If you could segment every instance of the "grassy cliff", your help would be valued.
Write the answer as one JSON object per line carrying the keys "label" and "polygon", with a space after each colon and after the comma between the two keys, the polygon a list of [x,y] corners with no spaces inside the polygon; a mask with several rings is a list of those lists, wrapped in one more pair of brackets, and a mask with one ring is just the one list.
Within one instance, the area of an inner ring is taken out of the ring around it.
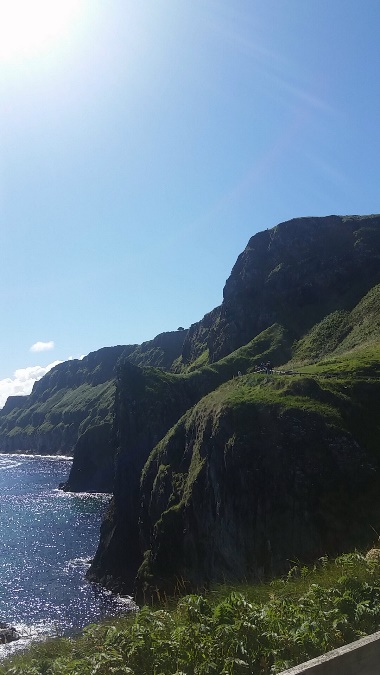
{"label": "grassy cliff", "polygon": [[[161,386],[157,402],[146,409],[146,395],[125,396],[127,377],[118,381],[116,425],[117,433],[117,484],[91,574],[114,589],[135,590],[142,596],[174,589],[179,578],[187,588],[198,588],[223,579],[251,579],[282,572],[289,559],[307,560],[368,541],[379,524],[378,491],[380,433],[376,415],[379,385],[380,216],[295,219],[254,236],[239,258],[225,286],[223,303],[187,331],[180,359],[175,359],[165,394]],[[141,415],[144,441],[139,444],[133,434],[133,425]],[[260,372],[260,364],[270,362],[274,373]],[[153,374],[146,368],[142,377],[146,383]],[[139,458],[138,470],[134,471],[136,450]]]}
{"label": "grassy cliff", "polygon": [[[141,483],[140,537],[145,547],[145,557],[136,577],[139,594],[154,592],[155,587],[172,591],[178,578],[186,580],[191,588],[200,588],[218,580],[254,579],[283,572],[291,559],[309,561],[327,553],[334,553],[347,547],[366,544],[380,524],[379,491],[380,430],[376,410],[380,394],[379,367],[363,370],[361,364],[351,359],[334,361],[335,375],[331,375],[331,362],[319,368],[318,374],[286,375],[246,374],[227,382],[205,397],[182,417],[153,450],[144,468]],[[367,363],[374,354],[371,349]]]}

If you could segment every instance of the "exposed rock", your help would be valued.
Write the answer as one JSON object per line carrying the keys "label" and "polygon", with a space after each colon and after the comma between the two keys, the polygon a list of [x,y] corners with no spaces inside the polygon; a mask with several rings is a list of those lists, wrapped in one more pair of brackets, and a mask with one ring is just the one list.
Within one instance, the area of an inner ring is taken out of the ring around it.
{"label": "exposed rock", "polygon": [[20,636],[14,627],[12,627],[5,623],[0,622],[0,644],[6,644],[20,639]]}
{"label": "exposed rock", "polygon": [[225,285],[222,305],[190,328],[184,345],[183,360],[185,364],[207,348],[210,362],[214,362],[243,345],[274,323],[279,323],[291,331],[294,339],[298,338],[330,312],[339,309],[351,309],[370,288],[380,282],[380,215],[370,216],[332,216],[316,218],[298,218],[280,224],[273,228],[254,235],[243,252],[239,256]]}
{"label": "exposed rock", "polygon": [[64,491],[81,492],[112,492],[114,484],[115,463],[114,446],[111,423],[105,423],[93,426],[85,431],[80,437],[77,442],[74,451],[74,458],[68,480],[60,486]]}

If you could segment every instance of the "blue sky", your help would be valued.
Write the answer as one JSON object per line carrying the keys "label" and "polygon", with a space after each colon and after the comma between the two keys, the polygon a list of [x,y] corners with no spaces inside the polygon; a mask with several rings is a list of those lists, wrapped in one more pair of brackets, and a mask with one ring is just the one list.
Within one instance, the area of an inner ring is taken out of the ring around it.
{"label": "blue sky", "polygon": [[[296,216],[379,212],[380,100],[379,74],[380,52],[380,3],[376,0],[137,0],[70,0],[77,7],[63,28],[43,41],[36,24],[31,50],[17,48],[17,24],[8,27],[10,53],[0,54],[0,215],[1,275],[0,394],[26,391],[50,363],[77,357],[107,345],[139,343],[164,331],[189,326],[222,301],[222,289],[237,257],[254,233]],[[7,31],[4,12],[9,0],[0,0],[0,23]],[[59,8],[65,0],[49,0]],[[27,32],[32,19],[26,19],[23,30]]]}

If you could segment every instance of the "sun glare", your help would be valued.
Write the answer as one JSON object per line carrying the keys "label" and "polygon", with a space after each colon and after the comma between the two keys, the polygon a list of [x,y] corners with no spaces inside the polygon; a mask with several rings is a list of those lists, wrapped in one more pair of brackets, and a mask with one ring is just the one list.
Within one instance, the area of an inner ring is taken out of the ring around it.
{"label": "sun glare", "polygon": [[15,59],[30,57],[48,49],[64,38],[70,26],[78,16],[84,4],[84,0],[0,0],[0,61],[3,62]]}

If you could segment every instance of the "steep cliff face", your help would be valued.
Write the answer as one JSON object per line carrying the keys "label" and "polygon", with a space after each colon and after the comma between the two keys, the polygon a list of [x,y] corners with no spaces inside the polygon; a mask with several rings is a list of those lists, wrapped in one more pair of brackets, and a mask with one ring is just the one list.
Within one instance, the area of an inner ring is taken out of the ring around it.
{"label": "steep cliff face", "polygon": [[142,561],[138,527],[140,482],[142,469],[152,449],[165,433],[192,404],[191,393],[183,379],[153,368],[142,369],[126,361],[118,369],[118,383],[115,408],[116,412],[115,422],[117,451],[115,469],[114,497],[107,515],[102,525],[100,544],[90,571],[89,578],[99,580],[112,588],[130,590],[137,570]]}
{"label": "steep cliff face", "polygon": [[326,315],[335,310],[350,310],[371,287],[380,282],[380,216],[332,216],[321,218],[301,218],[282,223],[273,228],[254,235],[238,259],[224,288],[222,306],[190,328],[183,348],[183,364],[207,351],[208,361],[214,362],[243,345],[274,323],[279,323],[290,331],[294,339],[299,338]]}
{"label": "steep cliff face", "polygon": [[[142,505],[140,513],[141,542],[146,555],[137,577],[138,595],[154,595],[154,588],[174,592],[178,578],[195,588],[217,581],[247,579],[284,572],[291,559],[310,560],[368,540],[372,523],[378,520],[380,510],[376,496],[379,484],[377,455],[344,419],[344,403],[339,393],[324,387],[311,378],[265,380],[261,376],[250,375],[233,380],[206,397],[185,416],[156,447],[144,468],[141,487]],[[380,432],[373,417],[361,418],[380,443]],[[372,397],[380,394],[380,387],[378,382],[372,384]]]}
{"label": "steep cliff face", "polygon": [[[97,423],[88,428],[79,438],[74,449],[73,463],[68,480],[63,488],[72,491],[83,491],[112,492],[114,485],[114,479],[117,472],[116,461],[116,451],[118,444],[114,422],[115,390],[114,390],[109,414],[103,418],[98,418]],[[170,368],[174,360],[179,357],[186,334],[185,330],[162,333],[152,340],[141,345],[126,348],[117,361],[119,368],[119,376],[125,383],[125,372],[130,373],[132,387],[135,380],[135,373],[140,371],[132,366],[128,369],[128,364],[136,362],[143,365],[156,366],[162,368]],[[116,378],[116,371],[114,366],[112,377]],[[126,364],[123,371],[123,361]],[[124,372],[124,377],[120,374]]]}
{"label": "steep cliff face", "polygon": [[148,366],[161,368],[168,371],[172,369],[173,365],[181,354],[184,341],[188,331],[183,329],[177,331],[167,332],[158,335],[152,340],[144,342],[136,347],[128,357],[128,361],[141,367]]}
{"label": "steep cliff face", "polygon": [[139,527],[141,494],[140,489],[141,472],[152,450],[158,442],[188,409],[221,384],[235,377],[239,371],[245,372],[264,359],[270,358],[279,363],[289,349],[287,337],[281,327],[275,325],[229,356],[217,363],[185,375],[170,374],[160,370],[133,366],[128,359],[118,368],[114,426],[116,452],[114,497],[102,526],[100,543],[88,577],[100,581],[111,588],[131,592],[136,574],[141,563],[144,550],[141,545],[141,535]]}
{"label": "steep cliff face", "polygon": [[77,492],[100,492],[111,493],[114,485],[115,465],[115,447],[112,423],[103,421],[101,424],[95,425],[90,427],[81,435],[76,443],[74,450],[74,461],[67,481],[60,487],[66,491]]}

